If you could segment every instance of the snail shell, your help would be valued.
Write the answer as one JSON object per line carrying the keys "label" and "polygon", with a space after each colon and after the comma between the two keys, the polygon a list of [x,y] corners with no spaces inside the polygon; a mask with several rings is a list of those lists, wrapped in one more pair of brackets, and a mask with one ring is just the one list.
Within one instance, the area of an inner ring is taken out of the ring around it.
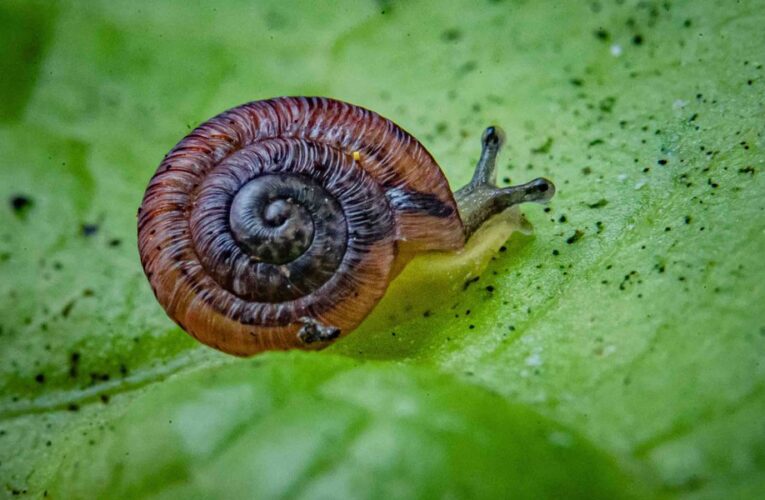
{"label": "snail shell", "polygon": [[319,348],[356,327],[381,298],[390,280],[416,252],[462,248],[466,235],[452,192],[434,159],[417,140],[392,122],[371,111],[350,104],[326,98],[287,97],[253,102],[224,112],[195,129],[167,154],[149,183],[138,215],[138,242],[141,261],[157,299],[174,321],[202,343],[232,354],[247,355],[270,349]]}

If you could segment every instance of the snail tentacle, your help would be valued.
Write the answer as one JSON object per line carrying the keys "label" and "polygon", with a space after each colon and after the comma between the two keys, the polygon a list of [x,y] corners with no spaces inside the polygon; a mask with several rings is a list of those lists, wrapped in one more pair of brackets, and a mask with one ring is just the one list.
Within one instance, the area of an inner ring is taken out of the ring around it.
{"label": "snail tentacle", "polygon": [[482,135],[482,151],[472,179],[467,185],[455,192],[455,198],[461,218],[463,222],[466,241],[488,219],[512,206],[528,202],[547,203],[555,193],[555,185],[546,178],[538,178],[524,184],[502,188],[496,186],[496,158],[504,142],[504,132],[498,126],[489,126]]}

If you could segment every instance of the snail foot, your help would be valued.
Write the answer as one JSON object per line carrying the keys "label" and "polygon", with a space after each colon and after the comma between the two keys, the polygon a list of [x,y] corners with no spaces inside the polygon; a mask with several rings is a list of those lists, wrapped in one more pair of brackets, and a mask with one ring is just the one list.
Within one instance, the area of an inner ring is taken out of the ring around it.
{"label": "snail foot", "polygon": [[341,332],[339,328],[322,324],[314,319],[308,317],[304,317],[299,320],[303,325],[297,334],[299,340],[305,344],[310,344],[316,342],[324,342],[333,340],[339,337]]}

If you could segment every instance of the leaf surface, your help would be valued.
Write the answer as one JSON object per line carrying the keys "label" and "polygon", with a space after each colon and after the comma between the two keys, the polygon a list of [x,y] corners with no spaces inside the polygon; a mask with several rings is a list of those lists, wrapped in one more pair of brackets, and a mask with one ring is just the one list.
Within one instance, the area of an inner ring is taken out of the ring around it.
{"label": "leaf surface", "polygon": [[[75,492],[99,478],[125,496],[200,496],[256,490],[264,496],[456,496],[498,496],[505,491],[542,495],[562,489],[584,496],[752,497],[765,488],[765,364],[764,210],[765,4],[759,0],[725,4],[704,2],[357,2],[335,3],[233,2],[189,5],[185,2],[4,2],[0,7],[0,75],[0,128],[0,486],[8,493]],[[455,188],[469,181],[484,126],[503,125],[509,141],[500,158],[500,181],[517,183],[542,175],[554,180],[559,190],[550,207],[523,206],[530,234],[515,213],[486,232],[464,254],[421,256],[394,282],[384,300],[358,331],[319,354],[262,355],[252,360],[235,360],[198,345],[166,318],[145,281],[136,252],[135,213],[147,181],[165,153],[196,124],[235,104],[278,95],[328,95],[372,108],[412,132],[433,153]],[[144,466],[155,455],[162,469]],[[173,424],[151,416],[173,416]]]}

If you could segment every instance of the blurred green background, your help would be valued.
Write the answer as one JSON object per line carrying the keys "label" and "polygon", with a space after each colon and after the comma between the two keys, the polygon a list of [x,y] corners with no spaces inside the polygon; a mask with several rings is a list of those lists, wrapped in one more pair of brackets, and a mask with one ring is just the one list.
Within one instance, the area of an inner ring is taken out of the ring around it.
{"label": "blurred green background", "polygon": [[[765,217],[765,34],[765,2],[606,0],[580,2],[526,1],[46,2],[2,0],[0,9],[0,495],[103,498],[371,498],[624,497],[757,498],[765,493]],[[326,95],[374,109],[411,132],[433,153],[455,188],[469,181],[483,127],[499,123],[508,133],[498,175],[504,184],[544,175],[556,181],[559,193],[549,207],[523,207],[534,234],[514,233],[477,277],[464,262],[437,261],[464,278],[436,290],[428,285],[430,260],[420,260],[360,330],[321,353],[263,354],[248,360],[233,359],[196,344],[166,318],[143,276],[136,249],[135,214],[146,184],[165,153],[197,124],[234,105],[277,95]]]}

